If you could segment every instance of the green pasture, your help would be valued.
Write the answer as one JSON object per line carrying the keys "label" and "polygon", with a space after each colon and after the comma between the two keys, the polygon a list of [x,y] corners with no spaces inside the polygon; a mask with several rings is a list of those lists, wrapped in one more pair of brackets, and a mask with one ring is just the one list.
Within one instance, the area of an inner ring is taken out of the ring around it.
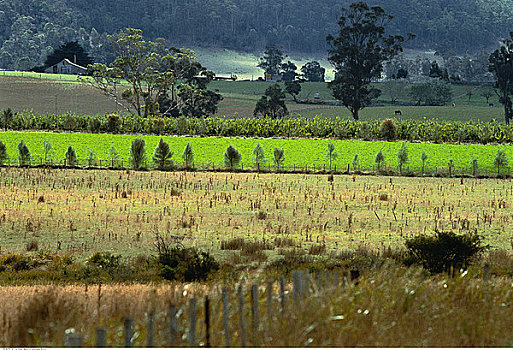
{"label": "green pasture", "polygon": [[[242,156],[242,164],[245,168],[253,166],[252,151],[259,142],[264,149],[268,166],[274,166],[272,159],[274,148],[283,148],[285,152],[284,167],[309,167],[330,166],[326,153],[328,144],[332,143],[335,147],[338,157],[332,161],[332,166],[338,169],[347,169],[348,163],[352,171],[353,158],[358,155],[360,169],[366,171],[375,169],[375,155],[381,150],[385,157],[385,164],[397,171],[397,154],[402,142],[316,139],[271,139],[163,136],[164,140],[169,143],[174,155],[172,159],[178,164],[182,164],[181,155],[187,143],[191,143],[195,154],[195,165],[200,166],[209,166],[224,167],[223,153],[230,144],[238,149]],[[93,151],[101,160],[107,160],[109,149],[114,145],[125,165],[128,164],[130,146],[133,139],[140,137],[146,141],[147,158],[150,163],[153,152],[161,137],[152,135],[123,135],[76,133],[26,132],[0,132],[0,140],[6,144],[10,163],[17,164],[17,145],[23,139],[30,149],[33,161],[39,162],[44,156],[43,144],[45,140],[50,141],[54,149],[53,160],[61,162],[69,145],[73,146],[77,153],[78,158],[84,163],[89,151]],[[479,173],[492,174],[496,172],[493,163],[498,150],[504,150],[508,159],[513,163],[513,147],[506,145],[446,144],[419,143],[406,143],[409,154],[409,159],[404,168],[413,171],[420,171],[422,166],[421,156],[424,151],[428,156],[425,171],[431,173],[443,167],[448,167],[448,161],[452,160],[456,173],[470,173],[473,159],[477,159]],[[503,171],[509,172],[509,168]]]}

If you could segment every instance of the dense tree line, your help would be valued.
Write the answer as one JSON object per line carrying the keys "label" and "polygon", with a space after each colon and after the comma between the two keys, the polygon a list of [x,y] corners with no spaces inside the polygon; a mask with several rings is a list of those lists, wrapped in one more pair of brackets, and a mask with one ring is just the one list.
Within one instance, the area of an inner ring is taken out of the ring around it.
{"label": "dense tree line", "polygon": [[[261,51],[266,45],[275,44],[288,52],[327,52],[326,35],[335,32],[342,7],[347,7],[353,0],[285,0],[277,2],[272,0],[251,1],[247,0],[150,0],[146,1],[120,0],[106,2],[98,0],[56,0],[49,2],[41,2],[33,0],[1,0],[0,5],[0,68],[26,69],[43,63],[47,55],[64,42],[77,40],[97,62],[107,62],[113,58],[109,56],[106,34],[113,34],[126,27],[141,28],[150,41],[160,37],[168,40],[172,45],[225,47],[238,50]],[[480,50],[495,48],[499,38],[505,37],[513,27],[513,9],[507,1],[459,0],[450,1],[436,0],[374,0],[368,5],[378,5],[394,17],[388,28],[392,34],[412,32],[418,37],[409,43],[408,47],[438,50],[443,55],[474,53]]]}

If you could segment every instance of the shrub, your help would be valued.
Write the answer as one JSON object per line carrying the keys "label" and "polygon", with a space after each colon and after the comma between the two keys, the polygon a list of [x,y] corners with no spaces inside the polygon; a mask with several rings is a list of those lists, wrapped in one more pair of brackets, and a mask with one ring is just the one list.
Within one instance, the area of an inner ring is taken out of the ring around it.
{"label": "shrub", "polygon": [[438,273],[448,271],[452,268],[459,269],[467,266],[475,255],[487,249],[482,243],[482,238],[477,235],[458,235],[452,232],[446,232],[435,230],[435,236],[431,237],[423,235],[410,239],[406,240],[405,244],[409,255],[407,262],[420,264],[433,273]]}
{"label": "shrub", "polygon": [[119,131],[121,127],[121,118],[119,115],[115,114],[109,114],[105,116],[106,120],[106,127],[107,131],[115,133]]}
{"label": "shrub", "polygon": [[0,143],[0,165],[3,165],[7,159],[7,150],[5,145],[1,140]]}
{"label": "shrub", "polygon": [[65,157],[66,165],[69,166],[73,167],[75,166],[77,162],[77,158],[76,153],[73,147],[71,146],[70,145],[65,153]]}
{"label": "shrub", "polygon": [[11,124],[14,118],[14,114],[11,108],[8,108],[2,112],[2,121],[4,129],[6,131]]}
{"label": "shrub", "polygon": [[182,154],[182,158],[184,161],[186,167],[190,167],[193,166],[194,160],[194,153],[192,147],[193,146],[189,143],[188,143],[185,148],[183,153]]}
{"label": "shrub", "polygon": [[26,144],[23,140],[21,140],[17,147],[18,149],[18,157],[20,166],[25,166],[30,164],[31,157],[30,152]]}
{"label": "shrub", "polygon": [[224,154],[224,159],[225,167],[232,169],[236,168],[240,162],[242,157],[238,151],[237,149],[230,145],[227,149]]}
{"label": "shrub", "polygon": [[161,138],[154,152],[153,157],[153,161],[157,166],[158,170],[164,170],[170,168],[172,165],[172,161],[171,159],[174,153],[170,149],[169,144]]}
{"label": "shrub", "polygon": [[138,170],[140,169],[145,165],[146,157],[145,143],[144,139],[136,138],[131,142],[130,156],[129,160],[133,169]]}
{"label": "shrub", "polygon": [[220,267],[219,263],[208,253],[199,251],[195,247],[186,248],[181,245],[170,245],[159,236],[157,236],[156,246],[158,254],[158,259],[160,266],[160,275],[167,280],[176,280],[184,282],[202,281],[207,279],[212,271],[217,271]]}
{"label": "shrub", "polygon": [[88,124],[88,130],[92,133],[98,133],[101,129],[102,124],[100,120],[96,117],[93,117],[89,119]]}
{"label": "shrub", "polygon": [[396,126],[393,119],[385,119],[381,125],[381,137],[386,139],[388,141],[396,140],[397,134]]}
{"label": "shrub", "polygon": [[103,252],[96,252],[87,260],[88,264],[95,266],[95,267],[112,271],[118,268],[120,264],[121,255],[115,255],[109,252],[101,253]]}
{"label": "shrub", "polygon": [[39,245],[37,240],[31,240],[31,241],[26,243],[26,250],[29,251],[37,251],[39,249]]}

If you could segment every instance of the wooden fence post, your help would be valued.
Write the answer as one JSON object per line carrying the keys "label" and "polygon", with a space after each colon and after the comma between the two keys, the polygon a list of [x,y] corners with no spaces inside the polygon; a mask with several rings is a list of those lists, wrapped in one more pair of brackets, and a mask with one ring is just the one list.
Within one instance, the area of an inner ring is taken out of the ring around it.
{"label": "wooden fence post", "polygon": [[309,295],[310,283],[310,274],[308,270],[306,270],[303,272],[304,276],[303,280],[304,280],[303,288],[303,292],[302,294],[306,296],[308,293]]}
{"label": "wooden fence post", "polygon": [[284,316],[286,306],[285,301],[285,280],[283,276],[281,276],[280,279],[280,312],[282,319]]}
{"label": "wooden fence post", "polygon": [[210,300],[208,296],[208,294],[205,298],[205,319],[206,339],[206,347],[210,348],[211,347],[210,330]]}
{"label": "wooden fence post", "polygon": [[191,347],[195,347],[196,339],[195,340],[196,334],[197,313],[196,304],[196,298],[192,298],[189,303],[189,327],[188,342],[188,346]]}
{"label": "wooden fence post", "polygon": [[80,334],[76,333],[69,333],[71,334],[66,334],[64,343],[64,347],[82,347],[82,337]]}
{"label": "wooden fence post", "polygon": [[169,332],[170,330],[169,339],[169,345],[173,345],[177,336],[178,330],[176,315],[177,312],[176,307],[172,302],[169,307],[170,327]]}
{"label": "wooden fence post", "polygon": [[125,347],[130,347],[132,346],[133,326],[133,322],[132,318],[128,317],[125,317],[124,322],[124,333]]}
{"label": "wooden fence post", "polygon": [[273,283],[270,281],[268,281],[266,290],[267,294],[267,307],[268,328],[267,330],[269,334],[272,328],[272,306]]}
{"label": "wooden fence post", "polygon": [[96,330],[96,346],[97,348],[106,347],[106,329],[102,327],[98,327]]}
{"label": "wooden fence post", "polygon": [[241,347],[246,347],[247,340],[246,339],[246,327],[245,323],[244,306],[244,298],[242,285],[239,285],[238,291],[239,313],[240,337],[241,335]]}
{"label": "wooden fence post", "polygon": [[483,281],[486,282],[489,280],[490,274],[490,266],[487,262],[484,266],[483,275]]}
{"label": "wooden fence post", "polygon": [[222,293],[223,305],[223,320],[224,324],[225,340],[225,347],[230,347],[230,339],[229,318],[229,310],[228,295],[228,291],[224,288]]}
{"label": "wooden fence post", "polygon": [[148,332],[147,343],[147,347],[153,347],[154,345],[154,312],[152,309],[149,313],[148,320]]}
{"label": "wooden fence post", "polygon": [[258,329],[259,318],[258,311],[258,286],[254,283],[251,288],[252,316],[252,328],[253,336],[255,336]]}

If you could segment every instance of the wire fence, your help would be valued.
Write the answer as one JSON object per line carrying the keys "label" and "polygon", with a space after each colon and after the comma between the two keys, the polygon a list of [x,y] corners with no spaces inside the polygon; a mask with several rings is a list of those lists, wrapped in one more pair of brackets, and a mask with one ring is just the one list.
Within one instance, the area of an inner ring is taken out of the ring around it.
{"label": "wire fence", "polygon": [[504,178],[512,178],[511,169],[506,166],[496,171],[491,171],[487,168],[446,166],[442,167],[427,167],[413,170],[408,167],[404,167],[400,171],[397,167],[385,166],[368,168],[356,167],[350,164],[346,166],[323,164],[309,164],[277,165],[268,163],[260,165],[239,163],[237,166],[231,167],[223,163],[208,162],[204,163],[195,163],[188,166],[182,163],[171,163],[161,168],[156,163],[144,161],[138,167],[126,160],[78,158],[70,164],[66,159],[58,160],[45,160],[41,158],[28,160],[23,163],[8,158],[2,166],[19,167],[45,167],[83,169],[139,170],[181,171],[186,170],[208,172],[242,172],[249,173],[253,172],[266,173],[325,174],[381,175],[394,176],[425,177],[449,177]]}

